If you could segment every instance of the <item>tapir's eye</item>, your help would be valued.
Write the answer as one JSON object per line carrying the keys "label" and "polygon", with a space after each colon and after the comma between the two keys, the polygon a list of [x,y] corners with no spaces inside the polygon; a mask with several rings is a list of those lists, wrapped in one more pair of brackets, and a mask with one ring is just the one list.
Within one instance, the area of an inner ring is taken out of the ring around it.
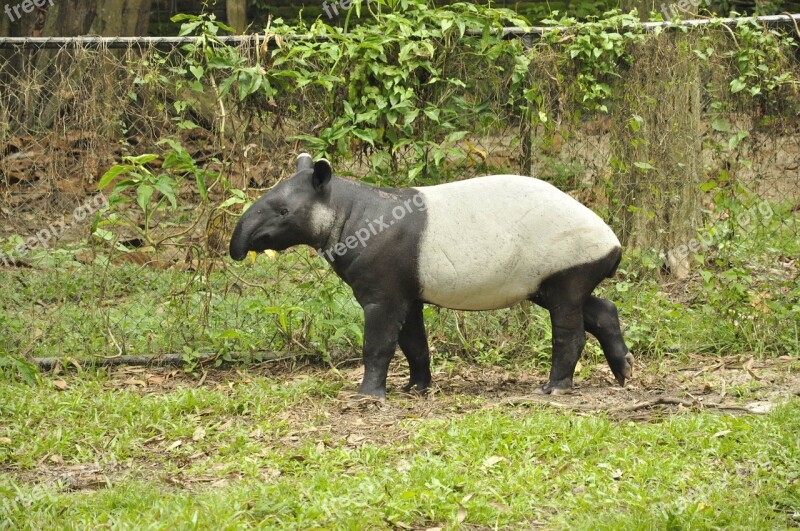
{"label": "tapir's eye", "polygon": [[280,212],[281,217],[282,216],[286,216],[289,212],[287,208],[282,208]]}

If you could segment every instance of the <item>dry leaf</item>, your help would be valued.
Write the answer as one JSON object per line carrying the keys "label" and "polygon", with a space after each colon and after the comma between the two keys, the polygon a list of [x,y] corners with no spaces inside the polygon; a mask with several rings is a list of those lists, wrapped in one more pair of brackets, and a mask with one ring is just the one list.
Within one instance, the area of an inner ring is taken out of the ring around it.
{"label": "dry leaf", "polygon": [[730,431],[732,430],[723,430],[718,432],[717,432],[710,437],[713,438],[717,438],[722,437],[732,432]]}
{"label": "dry leaf", "polygon": [[127,385],[144,387],[145,388],[147,387],[147,383],[145,381],[137,379],[131,378],[128,379],[122,382],[123,385]]}
{"label": "dry leaf", "polygon": [[170,444],[167,448],[166,451],[171,451],[177,448],[183,444],[183,441],[179,439]]}
{"label": "dry leaf", "polygon": [[462,498],[461,503],[463,505],[464,505],[470,501],[474,496],[474,493],[469,493]]}
{"label": "dry leaf", "polygon": [[745,363],[744,367],[752,378],[758,381],[762,380],[761,379],[753,370],[754,358],[750,357],[748,361]]}
{"label": "dry leaf", "polygon": [[356,434],[350,434],[347,439],[348,444],[355,445],[363,442],[366,438],[365,436]]}
{"label": "dry leaf", "polygon": [[456,519],[458,524],[459,524],[463,523],[467,516],[467,511],[463,506],[459,506],[457,513]]}
{"label": "dry leaf", "polygon": [[399,473],[404,474],[408,473],[410,471],[411,467],[410,463],[406,460],[405,459],[401,459],[397,464],[396,469]]}
{"label": "dry leaf", "polygon": [[486,468],[490,468],[497,464],[497,463],[501,462],[505,460],[505,458],[497,456],[492,456],[484,460],[483,465]]}
{"label": "dry leaf", "polygon": [[198,426],[195,430],[192,436],[193,441],[198,441],[203,439],[204,438],[206,434],[206,430],[202,426]]}

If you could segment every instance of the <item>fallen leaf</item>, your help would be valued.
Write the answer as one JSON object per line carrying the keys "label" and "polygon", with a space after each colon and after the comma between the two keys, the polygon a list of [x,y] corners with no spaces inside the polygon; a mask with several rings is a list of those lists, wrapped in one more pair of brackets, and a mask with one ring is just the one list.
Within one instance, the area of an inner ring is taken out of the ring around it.
{"label": "fallen leaf", "polygon": [[459,506],[457,513],[456,519],[458,524],[459,524],[463,523],[467,516],[467,511],[463,506]]}
{"label": "fallen leaf", "polygon": [[146,381],[151,384],[155,384],[157,385],[163,383],[165,380],[165,378],[158,376],[149,376]]}
{"label": "fallen leaf", "polygon": [[147,387],[147,383],[145,381],[137,379],[131,378],[128,379],[122,382],[123,385],[127,385],[144,387],[145,388]]}
{"label": "fallen leaf", "polygon": [[748,361],[745,363],[744,367],[752,378],[758,381],[762,380],[761,379],[753,370],[754,358],[750,357]]}
{"label": "fallen leaf", "polygon": [[267,480],[275,479],[282,475],[282,473],[280,470],[273,468],[268,468],[261,472],[262,479]]}
{"label": "fallen leaf", "polygon": [[491,456],[484,460],[483,465],[486,468],[490,468],[497,464],[497,463],[501,462],[505,460],[505,458],[498,456]]}
{"label": "fallen leaf", "polygon": [[468,502],[474,497],[474,493],[469,493],[462,498],[461,503],[463,505],[464,505]]}
{"label": "fallen leaf", "polygon": [[355,445],[363,442],[366,438],[365,436],[356,434],[350,434],[347,439],[348,444]]}
{"label": "fallen leaf", "polygon": [[177,448],[183,444],[183,441],[179,439],[175,441],[168,446],[166,450],[171,451]]}
{"label": "fallen leaf", "polygon": [[411,467],[410,463],[406,460],[405,459],[401,459],[397,464],[396,468],[399,473],[404,474],[408,473],[410,471]]}
{"label": "fallen leaf", "polygon": [[57,390],[62,391],[68,390],[69,388],[68,384],[63,380],[53,380],[53,385]]}
{"label": "fallen leaf", "polygon": [[710,437],[713,438],[717,438],[722,437],[732,432],[730,431],[732,430],[723,430],[718,432],[717,432]]}
{"label": "fallen leaf", "polygon": [[198,441],[203,439],[204,438],[206,434],[206,430],[202,426],[198,426],[195,430],[192,436],[193,441]]}

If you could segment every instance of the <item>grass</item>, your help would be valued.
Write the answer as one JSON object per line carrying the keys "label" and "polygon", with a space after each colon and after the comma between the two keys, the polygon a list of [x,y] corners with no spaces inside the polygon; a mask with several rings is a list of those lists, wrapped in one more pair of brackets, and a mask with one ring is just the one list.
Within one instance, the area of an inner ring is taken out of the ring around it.
{"label": "grass", "polygon": [[[643,424],[536,408],[485,408],[481,397],[467,408],[458,395],[430,399],[435,415],[427,418],[409,414],[420,400],[392,396],[390,422],[382,411],[345,413],[337,396],[342,384],[324,376],[288,379],[241,375],[199,388],[187,381],[163,392],[136,391],[100,371],[65,378],[68,389],[58,392],[48,379],[38,386],[3,385],[0,394],[0,528],[168,528],[395,529],[432,527],[594,529],[750,529],[792,527],[800,524],[800,443],[795,435],[800,424],[800,402],[793,400],[763,416],[723,416],[706,413],[685,413]],[[101,478],[88,487],[68,478],[89,467]]]}
{"label": "grass", "polygon": [[[800,526],[800,402],[793,398],[764,416],[724,416],[692,411],[636,423],[601,414],[582,414],[531,407],[499,407],[483,394],[452,392],[423,401],[392,395],[388,407],[377,411],[351,410],[342,404],[340,374],[297,372],[270,377],[249,373],[244,363],[218,381],[198,384],[196,353],[243,354],[290,350],[335,365],[359,355],[363,317],[348,288],[305,248],[240,265],[204,260],[194,272],[115,263],[100,250],[88,266],[77,259],[94,250],[79,246],[31,254],[32,268],[1,268],[0,334],[0,528],[169,528],[394,529],[455,528],[650,529],[770,529]],[[648,252],[628,251],[615,281],[605,282],[598,293],[617,302],[631,350],[650,365],[697,354],[769,358],[800,353],[800,289],[794,257],[800,252],[795,213],[726,237],[696,259],[696,274],[683,283],[664,284],[658,276],[659,260]],[[546,311],[524,304],[508,310],[469,313],[426,307],[425,319],[438,370],[450,373],[461,362],[480,372],[493,365],[526,372],[547,370],[551,338]],[[182,352],[189,376],[163,375],[151,382],[146,374],[85,371],[68,377],[42,376],[20,381],[26,356],[67,356],[78,361],[121,353],[147,356]],[[745,377],[727,387],[728,398],[752,400],[768,393],[770,382]],[[580,377],[584,379],[603,358],[593,340],[587,346]]]}

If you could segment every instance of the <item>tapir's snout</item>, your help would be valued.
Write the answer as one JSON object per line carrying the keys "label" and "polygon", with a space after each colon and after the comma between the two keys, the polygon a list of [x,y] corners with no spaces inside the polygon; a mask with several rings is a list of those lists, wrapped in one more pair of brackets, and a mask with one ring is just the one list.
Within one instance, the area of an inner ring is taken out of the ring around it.
{"label": "tapir's snout", "polygon": [[249,236],[246,232],[244,227],[245,223],[245,216],[242,216],[238,222],[233,233],[229,246],[229,254],[233,260],[240,261],[244,259],[249,251]]}

